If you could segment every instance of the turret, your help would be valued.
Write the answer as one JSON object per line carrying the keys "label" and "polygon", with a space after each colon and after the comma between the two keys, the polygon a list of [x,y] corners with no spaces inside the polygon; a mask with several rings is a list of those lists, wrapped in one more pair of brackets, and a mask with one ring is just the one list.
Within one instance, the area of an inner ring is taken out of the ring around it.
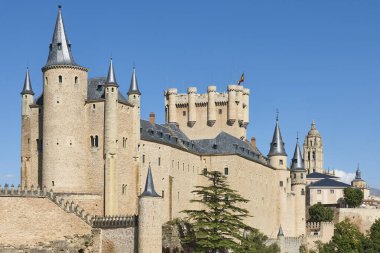
{"label": "turret", "polygon": [[368,199],[369,195],[369,190],[367,185],[365,181],[366,180],[363,180],[361,175],[361,171],[358,164],[356,171],[355,179],[352,182],[351,180],[351,185],[356,188],[358,188],[362,190],[364,195],[364,199]]}
{"label": "turret", "polygon": [[236,88],[236,100],[237,116],[238,121],[239,125],[239,126],[243,126],[244,120],[243,103],[243,86],[239,85],[237,85]]}
{"label": "turret", "polygon": [[188,93],[188,122],[187,124],[189,127],[193,127],[196,122],[196,110],[195,99],[197,91],[197,88],[195,87],[189,87],[187,91]]}
{"label": "turret", "polygon": [[104,148],[105,170],[105,202],[104,200],[105,208],[105,215],[116,215],[118,211],[117,190],[117,184],[118,186],[116,170],[117,162],[117,142],[118,120],[118,113],[117,109],[118,101],[118,83],[117,85],[112,59],[110,61],[107,79],[104,85],[105,88],[104,93],[105,100],[104,117]]}
{"label": "turret", "polygon": [[34,101],[34,92],[33,92],[29,73],[29,69],[27,67],[26,74],[23,89],[21,93],[22,99],[22,113],[21,148],[21,184],[23,188],[25,187],[29,188],[32,184],[38,182],[33,182],[31,156],[32,156],[31,145],[31,111],[30,107]]}
{"label": "turret", "polygon": [[281,133],[278,120],[278,115],[276,119],[276,124],[274,132],[272,141],[270,145],[270,150],[268,156],[270,160],[270,164],[275,168],[279,169],[286,170],[287,159],[287,155],[285,149],[285,145],[282,139]]}
{"label": "turret", "polygon": [[161,204],[162,198],[156,192],[154,186],[152,171],[149,165],[146,181],[144,192],[140,195],[139,202],[139,211],[138,234],[138,253],[157,253],[162,252],[162,231],[161,208]]}
{"label": "turret", "polygon": [[244,128],[248,128],[247,127],[249,123],[249,112],[250,108],[249,107],[250,103],[249,98],[250,100],[250,89],[246,88],[244,88],[243,91],[243,119],[244,123],[243,124]]}
{"label": "turret", "polygon": [[33,104],[34,100],[34,91],[33,93],[30,77],[29,72],[29,68],[27,68],[26,73],[23,89],[21,93],[22,97],[22,116],[30,115],[30,105]]}
{"label": "turret", "polygon": [[306,137],[303,146],[305,168],[308,174],[309,173],[316,172],[323,173],[323,145],[321,136],[318,130],[317,130],[315,121],[313,120],[312,125],[311,123],[311,128]]}
{"label": "turret", "polygon": [[129,102],[140,107],[140,99],[141,93],[139,89],[136,74],[136,70],[134,66],[131,79],[130,86],[128,93],[127,92]]}
{"label": "turret", "polygon": [[207,90],[208,94],[208,98],[207,117],[207,124],[208,126],[212,126],[215,124],[216,120],[216,109],[215,100],[216,86],[208,86]]}
{"label": "turret", "polygon": [[228,125],[232,125],[235,123],[237,116],[236,94],[236,91],[237,85],[228,85],[227,89],[228,93],[228,100],[227,117],[227,121]]}
{"label": "turret", "polygon": [[295,207],[294,211],[295,219],[295,235],[300,236],[305,234],[305,225],[306,219],[305,217],[306,213],[305,209],[306,201],[305,195],[306,179],[306,172],[300,148],[298,142],[298,136],[296,146],[294,153],[290,170],[291,184],[291,189],[294,194],[295,198]]}
{"label": "turret", "polygon": [[177,117],[176,102],[176,98],[177,92],[178,92],[176,88],[171,88],[167,90],[167,92],[166,96],[168,96],[167,120],[165,121],[168,123],[177,123]]}
{"label": "turret", "polygon": [[84,106],[87,96],[87,69],[75,63],[71,50],[71,45],[66,34],[62,14],[61,7],[59,6],[58,14],[46,64],[42,69],[43,73],[43,140],[41,140],[43,153],[42,158],[42,184],[51,189],[57,192],[88,192],[93,186],[92,181],[83,185],[84,180],[88,180],[90,173],[88,169],[87,158],[86,156],[88,148],[87,136],[85,128],[85,113]]}

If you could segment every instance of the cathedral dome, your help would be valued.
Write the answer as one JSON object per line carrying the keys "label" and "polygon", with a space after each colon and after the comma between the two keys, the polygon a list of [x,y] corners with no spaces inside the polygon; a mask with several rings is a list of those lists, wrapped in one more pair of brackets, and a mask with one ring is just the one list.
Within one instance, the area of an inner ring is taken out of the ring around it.
{"label": "cathedral dome", "polygon": [[313,120],[311,128],[309,132],[308,131],[308,136],[316,136],[320,137],[320,133],[319,132],[316,128],[316,124],[314,120]]}

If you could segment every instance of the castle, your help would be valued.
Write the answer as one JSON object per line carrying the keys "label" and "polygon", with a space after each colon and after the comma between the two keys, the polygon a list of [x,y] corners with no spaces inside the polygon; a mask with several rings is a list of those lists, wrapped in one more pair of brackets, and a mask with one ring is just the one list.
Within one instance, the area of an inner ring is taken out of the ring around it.
{"label": "castle", "polygon": [[48,198],[68,212],[74,212],[92,228],[117,228],[136,223],[123,220],[111,223],[113,217],[138,217],[138,246],[132,246],[140,252],[161,252],[161,225],[183,215],[181,211],[187,209],[202,208],[189,201],[195,197],[192,192],[195,185],[206,185],[206,180],[201,174],[206,171],[219,171],[227,176],[231,188],[238,190],[241,195],[250,201],[244,206],[253,215],[245,221],[271,238],[276,238],[280,227],[282,233],[292,237],[298,237],[306,234],[305,206],[306,174],[313,172],[323,172],[323,154],[322,139],[317,135],[314,123],[303,145],[304,159],[298,141],[288,169],[288,158],[277,118],[272,139],[267,156],[258,150],[254,138],[247,140],[246,131],[249,124],[250,90],[241,85],[231,84],[227,86],[227,92],[218,92],[216,86],[208,86],[206,94],[199,94],[196,87],[189,87],[186,93],[179,93],[174,87],[165,91],[165,124],[157,124],[153,113],[147,121],[140,118],[140,99],[143,95],[140,91],[135,68],[133,68],[129,90],[126,96],[120,93],[112,58],[109,65],[107,78],[88,78],[88,68],[76,64],[63,22],[61,7],[58,14],[46,64],[42,67],[43,79],[43,93],[38,97],[34,95],[28,69],[22,92],[21,186],[17,191],[19,195],[36,196],[35,190],[39,187],[37,196]]}

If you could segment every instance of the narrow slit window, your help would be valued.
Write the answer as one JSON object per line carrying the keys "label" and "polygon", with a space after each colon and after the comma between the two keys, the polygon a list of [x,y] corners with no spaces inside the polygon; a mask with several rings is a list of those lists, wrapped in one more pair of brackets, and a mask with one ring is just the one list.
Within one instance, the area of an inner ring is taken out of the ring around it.
{"label": "narrow slit window", "polygon": [[63,76],[59,75],[58,80],[61,85],[62,82],[62,77]]}

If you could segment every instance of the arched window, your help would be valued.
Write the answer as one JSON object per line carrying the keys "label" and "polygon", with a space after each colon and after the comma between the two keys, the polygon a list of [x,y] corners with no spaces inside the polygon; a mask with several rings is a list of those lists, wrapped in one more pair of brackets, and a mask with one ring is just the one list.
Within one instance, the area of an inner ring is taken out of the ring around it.
{"label": "arched window", "polygon": [[97,147],[98,147],[98,137],[96,134],[95,139],[94,146]]}
{"label": "arched window", "polygon": [[315,160],[316,156],[316,154],[314,150],[313,152],[313,160]]}
{"label": "arched window", "polygon": [[62,81],[62,77],[63,76],[59,75],[58,79],[60,80],[58,80],[61,85]]}
{"label": "arched window", "polygon": [[75,84],[79,83],[78,82],[78,78],[79,77],[75,76]]}
{"label": "arched window", "polygon": [[90,136],[91,147],[94,147],[94,137],[92,136]]}

